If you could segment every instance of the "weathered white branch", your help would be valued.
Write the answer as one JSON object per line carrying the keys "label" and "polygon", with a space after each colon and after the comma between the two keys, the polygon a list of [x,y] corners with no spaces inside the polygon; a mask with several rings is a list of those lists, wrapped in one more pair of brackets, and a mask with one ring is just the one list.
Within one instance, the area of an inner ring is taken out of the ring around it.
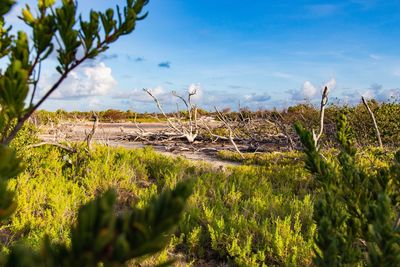
{"label": "weathered white branch", "polygon": [[362,95],[362,99],[361,97],[363,103],[367,109],[370,115],[374,125],[375,130],[379,144],[380,148],[383,148],[383,144],[381,138],[379,129],[375,118],[374,114],[370,108],[367,102],[363,96]]}
{"label": "weathered white branch", "polygon": [[163,109],[161,104],[157,97],[154,96],[149,89],[144,88],[143,90],[152,97],[155,102],[157,106],[157,107],[167,121],[170,127],[172,128],[179,133],[183,135],[184,133],[180,130],[179,129],[171,120],[166,114]]}
{"label": "weathered white branch", "polygon": [[[179,137],[185,137],[189,143],[193,143],[195,140],[198,134],[197,122],[194,122],[194,120],[197,120],[197,114],[193,114],[194,106],[191,101],[191,97],[196,94],[196,90],[193,92],[189,92],[188,100],[179,95],[174,91],[171,93],[176,97],[182,100],[186,107],[188,112],[189,118],[189,127],[187,127],[179,116],[176,116],[177,122],[173,122],[167,115],[164,111],[160,102],[157,97],[153,95],[149,89],[142,89],[152,97],[156,104],[159,110],[167,121],[169,126],[181,136]],[[178,112],[179,114],[179,109]]]}
{"label": "weathered white branch", "polygon": [[312,133],[313,131],[313,138],[315,146],[318,150],[319,146],[318,143],[320,139],[322,136],[324,129],[324,122],[325,108],[328,102],[328,98],[329,90],[327,86],[325,86],[325,87],[322,94],[320,109],[320,115],[319,120],[320,118],[320,124],[318,136],[313,129]]}
{"label": "weathered white branch", "polygon": [[234,133],[232,128],[229,123],[227,119],[217,108],[218,107],[214,107],[214,108],[217,113],[218,118],[222,121],[229,131],[229,140],[242,159],[245,159],[244,155],[242,154],[234,140]]}

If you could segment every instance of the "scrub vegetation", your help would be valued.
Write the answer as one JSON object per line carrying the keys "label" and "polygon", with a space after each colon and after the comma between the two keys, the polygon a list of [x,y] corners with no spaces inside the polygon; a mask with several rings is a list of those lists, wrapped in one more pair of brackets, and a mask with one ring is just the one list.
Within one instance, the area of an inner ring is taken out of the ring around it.
{"label": "scrub vegetation", "polygon": [[[7,67],[0,71],[0,266],[226,266],[400,266],[400,154],[397,150],[400,138],[399,104],[380,104],[372,101],[353,107],[327,106],[329,89],[324,87],[320,109],[301,104],[281,112],[275,110],[254,112],[247,110],[205,112],[191,103],[190,98],[196,92],[189,92],[188,100],[173,93],[186,104],[187,111],[166,114],[155,97],[165,123],[177,131],[163,134],[163,138],[172,139],[179,137],[193,149],[198,142],[208,145],[221,139],[234,146],[235,150],[217,152],[218,157],[241,164],[224,168],[209,164],[190,161],[182,157],[169,157],[156,152],[153,148],[127,149],[91,143],[100,119],[111,122],[141,118],[145,121],[152,118],[131,112],[109,111],[92,115],[96,120],[85,142],[41,142],[38,126],[65,120],[88,119],[90,114],[38,111],[39,107],[75,68],[88,59],[95,58],[121,37],[132,32],[138,21],[147,17],[143,10],[148,0],[127,0],[124,6],[102,12],[91,11],[86,21],[78,15],[75,1],[39,0],[34,14],[29,6],[23,9],[21,18],[32,30],[31,40],[24,31],[14,36],[3,18],[15,3],[11,0],[0,0],[0,58],[4,58]],[[57,55],[59,79],[38,102],[34,103],[36,88],[40,76],[36,68],[54,51]],[[199,127],[198,115],[211,117],[219,125],[212,129],[207,125]],[[277,140],[284,146],[274,146],[271,152],[261,147]]]}

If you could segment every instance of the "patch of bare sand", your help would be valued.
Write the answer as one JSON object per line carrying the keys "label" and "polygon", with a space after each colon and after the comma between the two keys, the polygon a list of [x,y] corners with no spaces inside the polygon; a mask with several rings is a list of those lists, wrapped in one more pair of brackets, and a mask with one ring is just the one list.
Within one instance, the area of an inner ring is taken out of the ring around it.
{"label": "patch of bare sand", "polygon": [[[131,149],[140,148],[147,146],[151,146],[158,152],[164,155],[175,157],[183,157],[189,160],[199,163],[206,163],[218,168],[223,168],[240,165],[240,163],[221,160],[216,155],[217,150],[221,150],[221,146],[213,147],[212,145],[208,144],[201,149],[190,148],[177,146],[174,142],[161,144],[146,142],[133,142],[125,141],[124,138],[127,134],[132,133],[138,130],[136,125],[133,123],[99,123],[99,124],[92,141],[101,144],[105,144],[116,147],[123,147]],[[87,122],[83,123],[63,123],[55,127],[43,127],[42,132],[39,137],[46,142],[61,142],[59,141],[75,142],[84,141],[87,134],[92,129],[93,123]],[[168,128],[167,123],[159,122],[161,123],[141,123],[140,126],[143,130],[151,132],[157,132],[165,130]]]}

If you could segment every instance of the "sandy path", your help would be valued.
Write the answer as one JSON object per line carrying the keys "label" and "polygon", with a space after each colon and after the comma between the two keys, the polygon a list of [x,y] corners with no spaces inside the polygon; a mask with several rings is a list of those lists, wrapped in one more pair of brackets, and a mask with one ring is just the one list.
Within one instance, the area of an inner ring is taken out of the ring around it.
{"label": "sandy path", "polygon": [[[132,142],[121,140],[126,134],[137,131],[137,126],[133,123],[99,123],[98,128],[94,136],[93,141],[102,144],[107,144],[116,147],[123,147],[131,149],[141,148],[147,145],[141,142]],[[43,141],[65,141],[69,142],[84,141],[87,133],[92,129],[93,123],[88,122],[86,123],[63,123],[55,129],[48,128],[44,128],[42,132],[39,136]],[[201,163],[203,162],[211,165],[217,168],[225,168],[229,166],[236,166],[241,164],[235,162],[223,161],[217,157],[215,152],[213,153],[209,151],[198,152],[192,151],[183,151],[169,147],[165,144],[161,145],[154,145],[153,143],[152,147],[158,152],[164,155],[175,157],[181,156],[189,160]],[[145,130],[151,132],[155,132],[167,129],[167,123],[140,123],[140,127]]]}

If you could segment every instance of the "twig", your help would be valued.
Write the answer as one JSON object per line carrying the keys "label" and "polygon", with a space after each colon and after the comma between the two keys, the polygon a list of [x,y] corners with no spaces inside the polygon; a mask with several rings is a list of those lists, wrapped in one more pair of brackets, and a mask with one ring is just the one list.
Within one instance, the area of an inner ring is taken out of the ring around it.
{"label": "twig", "polygon": [[370,108],[367,102],[363,96],[362,95],[362,99],[361,97],[363,103],[367,109],[370,115],[374,125],[375,130],[378,140],[380,148],[383,148],[383,146],[381,138],[379,129],[375,118],[374,114]]}
{"label": "twig", "polygon": [[157,107],[167,121],[170,127],[177,131],[179,133],[183,134],[174,124],[171,120],[166,114],[163,109],[161,104],[157,97],[154,96],[149,89],[145,88],[143,90],[152,97],[155,102],[157,106]]}
{"label": "twig", "polygon": [[228,140],[230,139],[224,136],[214,134],[209,127],[203,120],[202,122],[204,127],[208,132],[210,135],[211,136],[216,138],[216,139],[211,141],[214,143],[218,140],[220,139],[223,140]]}

